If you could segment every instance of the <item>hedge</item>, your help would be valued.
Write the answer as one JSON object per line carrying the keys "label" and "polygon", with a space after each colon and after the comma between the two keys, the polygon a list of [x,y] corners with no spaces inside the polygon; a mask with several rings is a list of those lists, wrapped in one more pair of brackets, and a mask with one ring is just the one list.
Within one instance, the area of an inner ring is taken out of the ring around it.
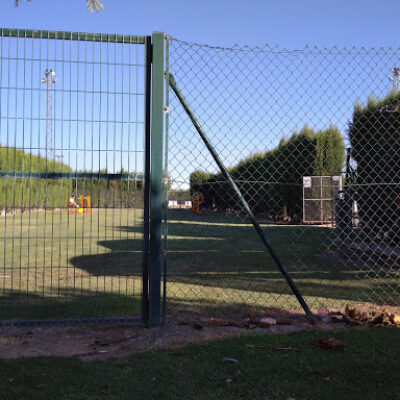
{"label": "hedge", "polygon": [[[289,139],[282,139],[276,149],[255,154],[241,161],[235,166],[228,170],[255,214],[265,214],[274,219],[282,217],[287,217],[293,220],[300,220],[302,216],[302,176],[329,175],[338,173],[342,170],[344,158],[344,143],[343,138],[338,129],[332,125],[327,130],[314,131],[306,126],[299,133],[295,132]],[[238,199],[221,173],[213,174],[198,170],[192,173],[190,179],[191,192],[199,191],[203,193],[206,207],[215,207],[225,210],[230,209],[239,210]]]}
{"label": "hedge", "polygon": [[382,99],[378,100],[371,96],[365,105],[358,103],[355,106],[352,120],[349,124],[348,135],[352,148],[352,156],[357,163],[357,179],[356,184],[357,198],[360,221],[363,225],[378,230],[391,227],[399,217],[399,211],[395,202],[395,196],[400,193],[400,94],[393,92]]}
{"label": "hedge", "polygon": [[[17,208],[41,208],[45,206],[50,207],[60,207],[70,197],[72,189],[72,182],[64,180],[38,179],[28,179],[0,178],[0,209]],[[9,147],[4,147],[0,145],[0,171],[37,172],[53,171],[62,172],[71,172],[72,170],[66,165],[59,162],[46,160],[46,158],[27,153],[22,150]]]}
{"label": "hedge", "polygon": [[[71,194],[91,196],[92,207],[143,207],[143,199],[142,182],[109,180],[44,179],[28,178],[0,178],[0,211],[15,208],[53,208],[64,207]],[[43,157],[10,147],[0,146],[0,171],[37,172],[74,172],[69,166],[60,162],[47,160]],[[99,173],[106,173],[105,169]],[[78,171],[82,172],[92,172],[90,171]]]}

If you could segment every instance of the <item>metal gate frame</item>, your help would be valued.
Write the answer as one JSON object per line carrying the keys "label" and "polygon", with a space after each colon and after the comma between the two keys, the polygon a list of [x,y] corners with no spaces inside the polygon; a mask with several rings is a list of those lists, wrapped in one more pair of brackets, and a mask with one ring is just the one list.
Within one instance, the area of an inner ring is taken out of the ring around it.
{"label": "metal gate frame", "polygon": [[[75,318],[33,319],[20,319],[0,320],[0,325],[4,326],[15,325],[95,323],[102,323],[141,322],[149,326],[154,326],[160,324],[161,308],[161,269],[163,260],[161,227],[162,219],[162,197],[163,187],[162,183],[163,167],[163,137],[164,115],[163,105],[164,97],[164,34],[160,32],[153,32],[151,36],[139,36],[110,34],[12,29],[0,28],[0,37],[14,38],[47,39],[94,42],[130,43],[145,46],[145,100],[144,104],[145,112],[145,159],[143,185],[144,208],[143,213],[143,247],[142,270],[141,318],[131,317]],[[39,173],[11,171],[7,171],[0,174],[4,178],[76,179],[81,178],[80,173],[59,173],[49,172]],[[97,179],[109,179],[108,174],[92,174]],[[165,305],[165,289],[162,302]],[[131,178],[130,174],[122,174],[118,175],[127,175],[127,179]],[[87,174],[82,178],[87,179]]]}

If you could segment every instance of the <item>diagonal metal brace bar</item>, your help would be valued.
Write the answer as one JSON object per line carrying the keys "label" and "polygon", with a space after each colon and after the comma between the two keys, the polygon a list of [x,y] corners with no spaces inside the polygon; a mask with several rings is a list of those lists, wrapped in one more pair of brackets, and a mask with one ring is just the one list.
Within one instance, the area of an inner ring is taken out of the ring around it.
{"label": "diagonal metal brace bar", "polygon": [[308,317],[313,318],[313,315],[297,287],[288,272],[283,265],[280,258],[272,246],[262,229],[241,192],[223,164],[207,136],[201,127],[190,107],[177,85],[175,80],[172,74],[169,74],[169,84],[176,95],[200,136],[222,173],[229,183],[238,197],[242,205],[246,211],[257,233],[272,257],[303,309]]}

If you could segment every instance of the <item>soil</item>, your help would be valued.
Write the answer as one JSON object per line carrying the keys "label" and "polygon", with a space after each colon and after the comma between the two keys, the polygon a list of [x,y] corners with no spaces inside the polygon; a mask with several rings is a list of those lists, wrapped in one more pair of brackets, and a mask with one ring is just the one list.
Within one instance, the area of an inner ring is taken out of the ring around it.
{"label": "soil", "polygon": [[[299,310],[289,310],[269,309],[246,315],[232,315],[226,316],[222,319],[189,315],[169,315],[164,325],[148,328],[143,325],[92,325],[64,326],[6,327],[0,328],[0,358],[9,359],[24,357],[55,356],[64,357],[77,357],[83,361],[98,360],[114,360],[124,358],[136,353],[164,347],[177,347],[192,343],[246,334],[282,334],[302,330],[316,329],[320,330],[341,329],[347,329],[351,326],[344,322],[323,322],[321,318],[309,319]],[[395,313],[400,313],[400,307],[395,307],[363,304],[356,306],[358,310],[368,312],[379,312],[384,310]],[[344,311],[341,309],[331,309],[331,314]],[[272,321],[277,323],[255,323],[254,321]]]}
{"label": "soil", "polygon": [[309,320],[299,311],[285,312],[273,310],[269,310],[258,313],[257,318],[267,317],[275,319],[278,324],[259,326],[248,323],[250,316],[225,316],[223,320],[215,318],[204,318],[192,315],[169,315],[164,325],[148,328],[143,325],[94,325],[14,327],[6,327],[0,328],[0,358],[9,359],[23,357],[55,356],[66,357],[77,357],[83,360],[106,360],[124,358],[136,352],[140,352],[162,347],[177,347],[191,343],[250,333],[259,334],[281,334],[306,329],[322,329],[343,328],[347,326],[343,323],[323,323],[319,321],[314,322]]}

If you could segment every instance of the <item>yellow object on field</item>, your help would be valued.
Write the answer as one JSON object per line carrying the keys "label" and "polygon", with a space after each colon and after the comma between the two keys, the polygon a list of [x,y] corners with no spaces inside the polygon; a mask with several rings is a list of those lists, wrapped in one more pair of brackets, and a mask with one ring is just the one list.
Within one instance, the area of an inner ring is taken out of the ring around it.
{"label": "yellow object on field", "polygon": [[204,195],[200,192],[195,192],[192,197],[192,206],[191,211],[197,214],[200,214],[200,205],[203,203],[204,199]]}
{"label": "yellow object on field", "polygon": [[80,205],[78,208],[77,205],[74,201],[72,202],[70,201],[66,201],[66,206],[68,209],[68,214],[77,214],[75,213],[82,214],[87,214],[91,212],[91,200],[90,196],[86,196],[80,195],[79,197],[80,201]]}
{"label": "yellow object on field", "polygon": [[91,207],[91,199],[89,196],[85,196],[81,195],[79,196],[80,202],[80,208],[82,208],[83,212],[86,214],[90,213]]}

